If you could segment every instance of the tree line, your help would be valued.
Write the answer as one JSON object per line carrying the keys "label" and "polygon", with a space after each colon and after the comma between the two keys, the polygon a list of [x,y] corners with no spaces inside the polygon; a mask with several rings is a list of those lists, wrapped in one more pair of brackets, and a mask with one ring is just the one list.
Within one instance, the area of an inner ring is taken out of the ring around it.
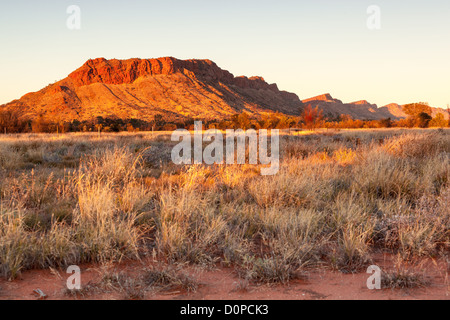
{"label": "tree line", "polygon": [[[219,120],[213,120],[209,119],[203,120],[203,126],[209,129],[218,129],[222,130],[231,129],[295,129],[314,130],[319,128],[336,129],[354,129],[367,128],[372,129],[379,128],[402,127],[409,128],[418,127],[422,128],[435,127],[450,127],[450,120],[446,120],[443,113],[438,113],[433,119],[431,107],[425,103],[414,103],[403,106],[403,111],[409,116],[405,119],[393,120],[389,118],[378,120],[363,120],[353,119],[350,115],[330,116],[324,116],[323,111],[308,105],[303,109],[300,116],[289,116],[279,113],[264,114],[256,118],[244,112],[234,115],[227,119]],[[145,131],[172,131],[178,129],[194,130],[194,121],[202,119],[187,118],[183,120],[174,121],[165,119],[163,115],[157,113],[151,121],[135,119],[124,119],[97,117],[88,121],[81,121],[75,120],[70,122],[49,120],[39,116],[32,120],[21,120],[19,112],[12,110],[0,110],[0,133],[55,133],[78,132],[119,132],[126,131],[130,132]],[[450,111],[448,107],[447,111],[450,118]]]}

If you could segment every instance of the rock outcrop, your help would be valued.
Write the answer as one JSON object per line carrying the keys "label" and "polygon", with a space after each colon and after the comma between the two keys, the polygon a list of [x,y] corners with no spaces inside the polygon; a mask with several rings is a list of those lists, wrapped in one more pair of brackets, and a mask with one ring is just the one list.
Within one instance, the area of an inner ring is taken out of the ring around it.
{"label": "rock outcrop", "polygon": [[386,118],[386,114],[379,113],[377,105],[371,104],[365,100],[358,101],[351,103],[344,103],[340,100],[334,99],[329,93],[321,95],[301,101],[306,105],[309,105],[314,108],[318,107],[318,108],[322,110],[325,116],[333,118],[337,118],[341,115],[350,115],[354,119],[376,120]]}
{"label": "rock outcrop", "polygon": [[168,120],[180,120],[188,118],[215,119],[219,120],[244,111],[254,115],[269,112],[279,112],[290,115],[299,115],[303,105],[296,94],[280,91],[276,84],[269,84],[261,77],[235,77],[229,72],[220,68],[211,60],[181,60],[171,57],[154,59],[109,60],[102,58],[88,60],[83,66],[71,73],[68,77],[37,92],[28,94],[18,100],[9,103],[6,107],[23,109],[23,118],[33,118],[41,115],[49,119],[62,118],[66,121],[92,119],[99,116],[126,119],[133,118],[143,120],[152,120],[156,114],[162,114]]}
{"label": "rock outcrop", "polygon": [[130,84],[142,77],[160,75],[169,75],[177,73],[183,73],[184,69],[190,71],[198,77],[211,81],[218,81],[229,84],[233,82],[234,78],[232,74],[227,71],[220,69],[216,64],[209,60],[180,60],[170,57],[165,58],[153,59],[108,60],[101,58],[87,61],[83,66],[72,73],[69,76],[77,87],[97,83],[120,85],[121,84]]}
{"label": "rock outcrop", "polygon": [[314,97],[308,99],[302,100],[303,103],[316,102],[326,102],[343,103],[339,100],[335,99],[328,93],[326,94],[325,94]]}

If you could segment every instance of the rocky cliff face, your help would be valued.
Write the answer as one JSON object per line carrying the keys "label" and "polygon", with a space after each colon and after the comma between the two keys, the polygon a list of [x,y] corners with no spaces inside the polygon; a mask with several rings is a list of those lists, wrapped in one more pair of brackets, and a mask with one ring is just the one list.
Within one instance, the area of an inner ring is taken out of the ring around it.
{"label": "rocky cliff face", "polygon": [[151,121],[156,114],[162,114],[169,120],[180,120],[189,117],[207,119],[218,119],[227,118],[233,114],[245,111],[251,114],[258,114],[266,112],[279,112],[291,115],[299,115],[303,105],[297,95],[279,90],[276,84],[268,84],[262,77],[235,77],[229,72],[220,68],[211,60],[180,60],[170,57],[155,59],[108,60],[103,58],[90,60],[66,78],[37,92],[29,94],[3,107],[22,109],[23,117],[31,118],[41,115],[50,119],[62,118],[66,121],[77,120],[88,120],[98,116],[122,118],[133,118]]}
{"label": "rocky cliff face", "polygon": [[326,93],[328,94],[323,94],[318,96],[303,100],[302,102],[306,104],[306,103],[313,102],[328,102],[339,103],[343,103],[339,100],[335,99],[330,95],[332,94]]}
{"label": "rocky cliff face", "polygon": [[209,60],[180,60],[170,57],[155,59],[140,59],[118,60],[108,60],[101,58],[87,61],[83,66],[72,73],[69,76],[73,81],[76,86],[83,86],[95,83],[112,84],[116,85],[132,83],[141,77],[160,75],[171,75],[177,73],[182,73],[186,70],[208,81],[218,81],[229,84],[233,82],[234,76],[227,71],[220,69],[216,64]]}

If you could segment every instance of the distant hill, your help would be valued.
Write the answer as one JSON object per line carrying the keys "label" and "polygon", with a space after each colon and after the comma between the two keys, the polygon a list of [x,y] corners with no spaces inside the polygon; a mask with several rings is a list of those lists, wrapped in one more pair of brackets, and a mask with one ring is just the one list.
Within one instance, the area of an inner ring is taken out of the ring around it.
{"label": "distant hill", "polygon": [[[310,105],[314,108],[318,107],[321,110],[323,110],[324,115],[330,117],[337,117],[342,114],[349,115],[354,119],[367,120],[379,120],[389,118],[396,120],[408,117],[404,112],[401,105],[393,103],[380,108],[376,104],[372,104],[365,100],[358,101],[350,103],[344,103],[340,100],[334,98],[328,93],[311,98],[301,101],[306,105]],[[433,112],[433,116],[440,112],[448,119],[449,116],[446,110],[438,108],[432,108]]]}

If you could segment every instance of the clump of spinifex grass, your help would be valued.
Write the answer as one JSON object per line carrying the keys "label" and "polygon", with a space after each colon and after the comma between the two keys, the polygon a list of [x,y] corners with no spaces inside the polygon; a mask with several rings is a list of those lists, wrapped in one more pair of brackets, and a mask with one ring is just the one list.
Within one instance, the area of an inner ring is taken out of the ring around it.
{"label": "clump of spinifex grass", "polygon": [[146,287],[139,277],[130,276],[124,272],[105,272],[102,277],[101,282],[96,285],[98,292],[117,292],[123,294],[124,298],[128,300],[141,300],[145,298],[146,291]]}
{"label": "clump of spinifex grass", "polygon": [[399,270],[401,271],[385,272],[382,273],[382,289],[403,289],[407,288],[408,289],[421,288],[425,287],[429,285],[429,281],[427,281],[423,275],[415,273],[410,271],[404,270]]}
{"label": "clump of spinifex grass", "polygon": [[[430,282],[425,275],[425,271],[420,263],[415,263],[411,261],[405,261],[403,255],[398,253],[395,263],[395,267],[392,269],[387,271],[383,271],[381,277],[381,284],[383,289],[407,289],[422,288],[428,286]],[[416,270],[422,270],[419,272]]]}
{"label": "clump of spinifex grass", "polygon": [[257,283],[270,284],[285,284],[293,280],[300,278],[301,275],[296,264],[294,264],[282,257],[272,257],[268,256],[263,258],[249,257],[247,258],[239,272],[240,277],[245,280]]}
{"label": "clump of spinifex grass", "polygon": [[115,270],[109,262],[101,268],[100,280],[96,281],[92,281],[78,290],[65,290],[65,294],[72,297],[81,298],[86,298],[90,296],[108,293],[121,294],[125,300],[141,300],[145,298],[148,293],[153,294],[157,292],[177,291],[196,292],[201,284],[195,278],[182,272],[180,266],[177,267],[160,264],[140,270],[134,274]]}
{"label": "clump of spinifex grass", "polygon": [[170,290],[174,290],[179,289],[184,290],[188,292],[195,292],[198,290],[199,284],[194,278],[185,274],[180,271],[180,268],[173,267],[160,265],[161,266],[147,268],[142,276],[142,280],[146,285],[152,289]]}
{"label": "clump of spinifex grass", "polygon": [[14,279],[21,271],[34,268],[39,268],[58,267],[67,265],[72,262],[78,262],[79,258],[75,244],[71,238],[71,230],[60,224],[54,224],[51,229],[43,233],[36,231],[27,230],[24,220],[24,216],[23,212],[17,211],[6,211],[2,210],[0,213],[0,275],[9,279]]}

